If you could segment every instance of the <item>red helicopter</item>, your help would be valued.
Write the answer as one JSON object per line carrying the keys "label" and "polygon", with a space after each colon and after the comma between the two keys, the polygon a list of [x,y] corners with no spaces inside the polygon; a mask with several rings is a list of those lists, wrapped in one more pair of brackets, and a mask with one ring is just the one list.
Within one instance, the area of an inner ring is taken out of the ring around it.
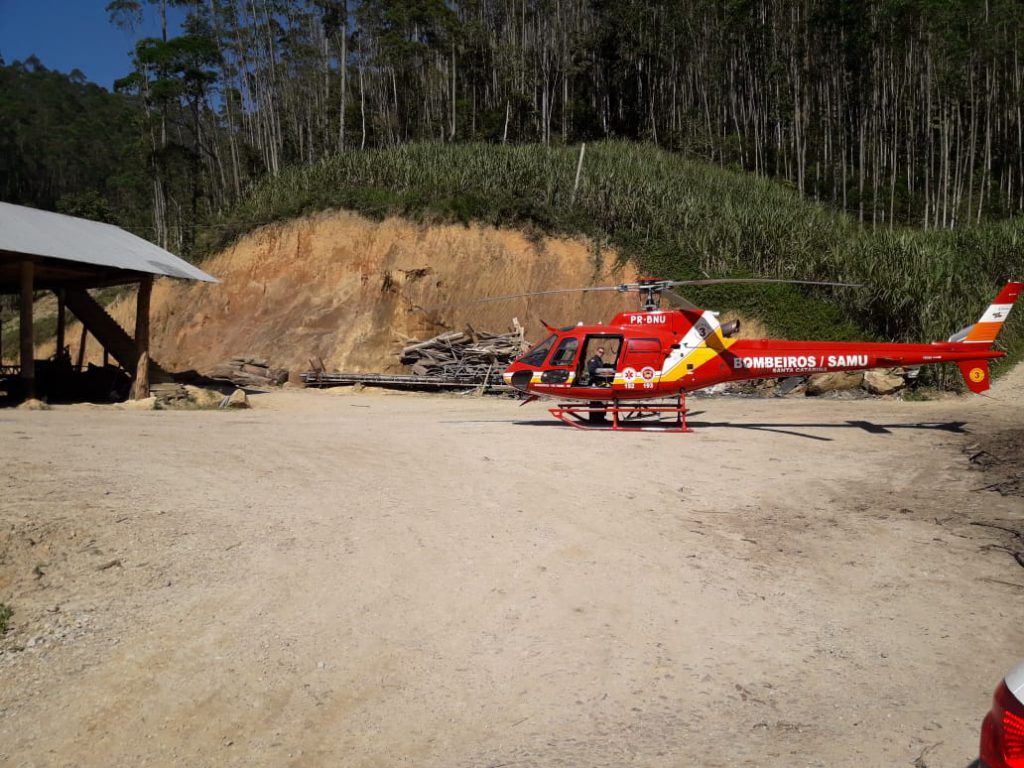
{"label": "red helicopter", "polygon": [[[957,363],[969,389],[977,394],[990,388],[989,360],[1005,356],[992,347],[997,335],[1024,286],[1023,282],[1008,282],[978,322],[953,335],[948,341],[923,344],[758,340],[732,339],[740,328],[739,320],[721,324],[715,312],[703,310],[670,289],[682,286],[702,286],[729,283],[779,283],[855,287],[849,284],[799,280],[735,279],[666,280],[642,277],[638,282],[612,286],[544,291],[498,298],[503,299],[574,292],[638,291],[642,301],[640,311],[619,313],[609,324],[582,325],[560,328],[545,325],[550,335],[512,363],[503,374],[506,383],[531,396],[527,402],[544,396],[573,401],[550,409],[551,414],[573,426],[588,429],[687,431],[685,394],[723,382],[902,366],[917,366],[949,362]],[[658,309],[663,294],[680,305],[679,309]],[[650,419],[662,421],[657,427]]]}

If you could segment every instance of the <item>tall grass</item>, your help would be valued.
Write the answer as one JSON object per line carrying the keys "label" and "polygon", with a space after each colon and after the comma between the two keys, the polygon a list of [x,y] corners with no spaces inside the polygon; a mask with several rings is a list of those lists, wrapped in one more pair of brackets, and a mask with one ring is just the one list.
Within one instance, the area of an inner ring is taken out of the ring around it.
{"label": "tall grass", "polygon": [[[751,287],[695,291],[690,296],[710,307],[743,309],[761,316],[776,333],[792,337],[839,339],[865,337],[903,341],[937,340],[976,320],[1003,280],[1024,277],[1024,224],[1017,220],[954,231],[865,230],[853,219],[825,205],[809,202],[781,184],[693,160],[647,145],[623,142],[603,142],[587,146],[580,189],[573,195],[578,147],[411,144],[393,148],[341,154],[315,165],[292,169],[262,183],[230,210],[211,221],[200,239],[201,253],[209,253],[258,226],[328,208],[349,208],[375,218],[396,214],[419,219],[530,226],[546,232],[584,234],[609,243],[645,271],[670,278],[747,275],[863,282],[865,289],[808,292],[778,287]],[[1018,356],[1024,351],[1024,307],[1012,319],[1001,340]]]}

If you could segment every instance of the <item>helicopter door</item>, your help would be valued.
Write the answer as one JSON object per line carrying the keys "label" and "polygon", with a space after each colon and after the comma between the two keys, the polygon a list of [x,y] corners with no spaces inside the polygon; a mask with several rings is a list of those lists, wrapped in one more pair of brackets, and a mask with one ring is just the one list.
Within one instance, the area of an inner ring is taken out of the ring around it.
{"label": "helicopter door", "polygon": [[579,341],[577,337],[570,336],[562,339],[548,364],[554,369],[545,370],[542,374],[541,379],[542,383],[557,384],[565,383],[569,380],[576,358],[579,347]]}
{"label": "helicopter door", "polygon": [[623,355],[621,366],[627,381],[627,388],[637,388],[642,387],[644,383],[653,381],[655,374],[660,373],[665,359],[660,340],[653,338],[627,339]]}
{"label": "helicopter door", "polygon": [[584,347],[585,353],[580,358],[577,374],[577,381],[583,386],[597,387],[602,386],[610,386],[614,378],[622,340],[622,336],[600,335],[588,335]]}

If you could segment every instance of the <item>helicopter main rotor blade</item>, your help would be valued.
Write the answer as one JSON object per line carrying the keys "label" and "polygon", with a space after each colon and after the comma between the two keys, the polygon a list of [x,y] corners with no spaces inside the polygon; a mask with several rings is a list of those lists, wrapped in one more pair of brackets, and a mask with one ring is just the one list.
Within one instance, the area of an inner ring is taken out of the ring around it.
{"label": "helicopter main rotor blade", "polygon": [[753,278],[709,278],[688,280],[660,280],[591,287],[556,289],[474,299],[430,307],[417,307],[422,311],[432,312],[455,307],[466,306],[497,301],[575,293],[616,292],[646,291],[666,294],[686,309],[699,309],[695,304],[668,289],[675,286],[704,286],[724,284],[753,284],[762,283],[810,285],[838,287],[863,287],[859,284],[823,281]]}
{"label": "helicopter main rotor blade", "polygon": [[695,310],[699,311],[699,307],[681,295],[669,289],[663,289],[662,294],[687,310]]}
{"label": "helicopter main rotor blade", "polygon": [[755,284],[759,283],[811,285],[839,287],[863,287],[862,284],[855,284],[839,282],[802,280],[776,279],[752,278],[717,278],[715,279],[675,280],[661,283],[665,286],[702,286],[724,284]]}
{"label": "helicopter main rotor blade", "polygon": [[489,297],[458,302],[446,306],[460,306],[504,300],[527,298],[537,296],[542,296],[573,293],[604,292],[625,292],[630,289],[620,285],[614,286],[605,286],[578,288],[555,289],[551,290],[530,292],[518,294],[493,297]]}

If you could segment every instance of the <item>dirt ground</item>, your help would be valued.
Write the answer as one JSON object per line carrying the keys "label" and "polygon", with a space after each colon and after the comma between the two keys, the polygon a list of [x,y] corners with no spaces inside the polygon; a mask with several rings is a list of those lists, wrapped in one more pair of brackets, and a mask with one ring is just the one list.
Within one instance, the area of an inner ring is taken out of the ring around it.
{"label": "dirt ground", "polygon": [[70,406],[43,412],[0,411],[0,601],[13,608],[10,630],[0,644],[0,763],[13,766],[191,765],[396,766],[966,766],[976,755],[979,725],[998,680],[1024,653],[1024,571],[1012,555],[1023,547],[1024,500],[1006,480],[1024,424],[1024,370],[984,397],[936,402],[692,398],[694,434],[594,434],[553,423],[542,405],[473,397],[291,391],[255,396],[252,411],[137,412]]}

